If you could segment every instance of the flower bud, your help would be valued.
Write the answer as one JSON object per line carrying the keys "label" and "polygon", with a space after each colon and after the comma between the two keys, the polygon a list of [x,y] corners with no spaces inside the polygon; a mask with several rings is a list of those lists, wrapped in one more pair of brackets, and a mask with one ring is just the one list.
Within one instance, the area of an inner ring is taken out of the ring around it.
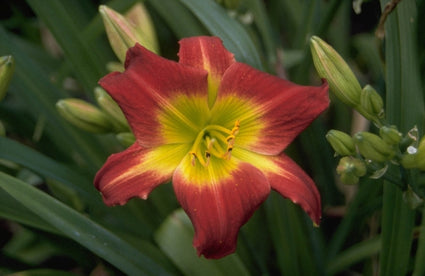
{"label": "flower bud", "polygon": [[122,15],[104,5],[99,6],[99,11],[102,17],[107,35],[112,48],[120,61],[124,63],[128,48],[133,47],[137,42],[153,52],[158,53],[158,48],[155,33],[153,29],[153,25],[147,13],[141,4],[135,6],[136,11],[130,11],[132,21],[128,20]]}
{"label": "flower bud", "polygon": [[425,137],[424,135],[419,143],[419,145],[417,148],[412,146],[407,147],[407,151],[403,156],[401,162],[402,166],[405,168],[409,169],[413,168],[417,168],[421,170],[425,170]]}
{"label": "flower bud", "polygon": [[392,159],[395,154],[395,150],[389,145],[380,137],[374,134],[367,132],[360,132],[353,135],[354,142],[357,146],[361,154],[367,159],[378,162],[384,162]]}
{"label": "flower bud", "polygon": [[4,98],[13,74],[15,65],[14,58],[11,56],[4,56],[0,57],[0,101]]}
{"label": "flower bud", "polygon": [[390,145],[396,145],[400,143],[402,136],[402,134],[397,130],[396,126],[384,126],[379,129],[380,135],[385,142]]}
{"label": "flower bud", "polygon": [[383,101],[381,97],[372,86],[367,85],[361,90],[360,105],[361,107],[358,111],[367,119],[377,123],[384,117]]}
{"label": "flower bud", "polygon": [[332,147],[338,155],[345,156],[354,155],[355,153],[355,146],[352,137],[345,133],[337,130],[331,130],[326,134],[326,138],[331,145]]}
{"label": "flower bud", "polygon": [[344,184],[353,185],[358,183],[360,177],[364,176],[366,174],[367,170],[365,163],[361,160],[356,158],[350,157],[342,157],[336,169],[341,178],[341,180]]}
{"label": "flower bud", "polygon": [[79,99],[69,98],[58,101],[56,105],[58,111],[62,117],[75,126],[86,131],[94,133],[104,133],[112,131],[113,127],[108,118],[102,111],[95,106],[84,101]]}
{"label": "flower bud", "polygon": [[123,113],[118,105],[109,95],[105,90],[100,87],[96,87],[94,91],[97,102],[104,112],[112,118],[111,122],[116,130],[119,132],[128,131],[129,129],[128,123]]}
{"label": "flower bud", "polygon": [[329,84],[330,91],[336,95],[338,99],[350,107],[355,108],[360,105],[361,87],[357,79],[349,67],[340,55],[329,45],[317,36],[313,36],[310,41],[310,45],[314,64],[319,76],[326,79]]}
{"label": "flower bud", "polygon": [[123,146],[128,147],[132,145],[135,141],[136,139],[132,132],[123,132],[122,133],[118,133],[116,136],[117,139]]}

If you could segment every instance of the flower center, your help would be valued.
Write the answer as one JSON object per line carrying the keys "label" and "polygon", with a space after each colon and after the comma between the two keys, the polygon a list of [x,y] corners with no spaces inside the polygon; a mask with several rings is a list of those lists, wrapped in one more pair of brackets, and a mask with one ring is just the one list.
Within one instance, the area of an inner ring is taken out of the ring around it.
{"label": "flower center", "polygon": [[232,151],[236,136],[238,134],[240,125],[240,121],[236,120],[233,129],[228,129],[219,125],[209,125],[202,129],[198,134],[189,153],[191,156],[192,165],[195,166],[195,162],[198,161],[201,165],[205,167],[209,165],[211,156],[227,160],[230,160]]}

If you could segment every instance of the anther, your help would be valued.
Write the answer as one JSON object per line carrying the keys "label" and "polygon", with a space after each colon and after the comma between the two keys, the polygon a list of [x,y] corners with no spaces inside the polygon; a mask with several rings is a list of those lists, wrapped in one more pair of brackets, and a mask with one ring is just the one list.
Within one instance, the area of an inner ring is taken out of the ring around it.
{"label": "anther", "polygon": [[195,166],[195,164],[197,157],[195,152],[191,152],[190,154],[192,155],[191,162],[192,166]]}
{"label": "anther", "polygon": [[229,160],[231,159],[231,155],[233,147],[231,146],[228,147],[226,152],[223,156],[224,159]]}
{"label": "anther", "polygon": [[211,156],[210,152],[206,151],[205,154],[206,162],[205,166],[208,166],[210,161],[210,156]]}

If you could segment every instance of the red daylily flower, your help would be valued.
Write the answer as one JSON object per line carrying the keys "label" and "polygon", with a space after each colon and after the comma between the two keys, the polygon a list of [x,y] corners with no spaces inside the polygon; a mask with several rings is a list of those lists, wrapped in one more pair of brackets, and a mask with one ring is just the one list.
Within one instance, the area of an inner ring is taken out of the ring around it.
{"label": "red daylily flower", "polygon": [[209,258],[220,258],[235,251],[238,231],[273,189],[302,207],[315,224],[319,224],[321,212],[320,196],[314,183],[300,167],[282,152],[292,140],[316,118],[328,105],[328,87],[326,83],[319,87],[300,86],[257,70],[247,65],[235,61],[233,54],[226,50],[217,37],[193,37],[180,40],[179,63],[159,57],[138,44],[128,50],[124,73],[111,73],[98,82],[116,101],[123,111],[136,137],[136,142],[125,151],[110,156],[95,178],[95,186],[102,194],[104,201],[107,205],[125,204],[132,197],[146,198],[155,187],[171,180],[177,199],[194,224],[195,234],[193,244],[199,254]]}

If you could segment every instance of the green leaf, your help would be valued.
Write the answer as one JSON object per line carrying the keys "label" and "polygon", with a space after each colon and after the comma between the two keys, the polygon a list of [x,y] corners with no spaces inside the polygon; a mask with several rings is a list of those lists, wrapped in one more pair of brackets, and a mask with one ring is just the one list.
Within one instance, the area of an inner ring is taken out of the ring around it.
{"label": "green leaf", "polygon": [[66,94],[51,83],[45,69],[37,63],[20,46],[23,44],[16,44],[12,38],[13,36],[9,34],[0,26],[0,52],[12,54],[15,58],[16,64],[16,70],[10,86],[10,93],[16,95],[19,100],[23,101],[36,122],[41,118],[46,122],[44,129],[43,136],[47,136],[51,138],[53,142],[63,153],[67,153],[71,156],[76,156],[85,164],[87,169],[93,172],[101,165],[105,158],[105,152],[99,146],[99,141],[92,135],[88,135],[77,130],[71,126],[60,117],[55,108],[56,101],[65,96]]}
{"label": "green leaf", "polygon": [[205,35],[207,31],[202,25],[197,18],[193,16],[189,10],[183,5],[179,2],[175,0],[150,0],[149,2],[168,25],[179,39],[186,37],[194,36]]}
{"label": "green leaf", "polygon": [[240,275],[250,275],[237,255],[233,254],[219,260],[207,260],[201,257],[198,257],[195,250],[192,246],[193,230],[191,223],[189,219],[183,210],[178,210],[167,218],[155,234],[155,239],[159,246],[185,275],[198,275],[209,276],[230,275],[235,276]]}
{"label": "green leaf", "polygon": [[131,275],[172,275],[159,262],[143,252],[138,251],[138,250],[106,229],[95,223],[85,216],[68,207],[45,193],[17,179],[0,172],[0,188],[9,194],[22,204],[31,210],[64,235],[74,240],[112,264],[124,272]]}
{"label": "green leaf", "polygon": [[[72,66],[76,76],[86,90],[92,92],[98,81],[106,72],[105,63],[100,57],[94,43],[88,39],[84,37],[81,31],[82,27],[81,20],[83,23],[82,13],[87,7],[80,7],[82,1],[74,1],[66,0],[62,1],[48,0],[27,0],[27,2],[38,16],[47,26],[54,36],[57,41],[60,45]],[[79,12],[72,12],[77,10]],[[74,17],[79,16],[79,18]]]}
{"label": "green leaf", "polygon": [[318,250],[315,239],[313,224],[310,219],[303,219],[307,216],[302,212],[300,208],[287,199],[282,199],[281,196],[274,192],[272,192],[267,200],[265,204],[267,218],[272,240],[275,247],[277,264],[279,267],[281,275],[323,275],[322,266],[324,262],[318,262],[316,258],[323,258],[323,254]]}
{"label": "green leaf", "polygon": [[246,63],[258,69],[263,69],[259,54],[252,40],[246,31],[239,22],[229,16],[223,8],[213,1],[209,0],[200,1],[198,0],[180,0],[183,4],[187,6],[204,25],[209,30],[212,35],[220,37],[222,39],[225,46],[229,51],[235,54],[235,57],[238,61]]}
{"label": "green leaf", "polygon": [[[89,178],[83,176],[75,172],[67,167],[48,157],[28,147],[10,139],[4,137],[0,137],[0,158],[9,160],[24,166],[45,177],[53,179],[65,184],[70,188],[78,192],[86,202],[93,202],[93,198],[98,197],[98,194],[93,187]],[[96,203],[100,203],[99,199]]]}
{"label": "green leaf", "polygon": [[[4,137],[0,137],[0,158],[15,162],[30,169],[43,177],[52,179],[57,181],[71,190],[77,192],[84,205],[89,206],[90,214],[95,216],[96,220],[109,225],[113,225],[115,230],[122,232],[132,233],[135,235],[143,237],[149,236],[158,223],[158,211],[153,204],[149,201],[134,200],[123,206],[111,208],[104,205],[99,194],[95,189],[92,183],[92,179],[83,175],[56,161],[26,146]],[[161,193],[156,191],[152,194],[152,198],[156,198],[161,207],[168,207],[172,201],[168,199],[166,204],[160,200],[164,198]],[[16,216],[12,209],[8,216]],[[20,220],[21,222],[33,225],[33,221],[27,222]],[[27,220],[31,215],[22,218]],[[170,192],[164,191],[165,195]],[[145,226],[140,228],[141,223]],[[5,208],[8,206],[1,206]]]}
{"label": "green leaf", "polygon": [[380,237],[375,237],[371,239],[363,241],[342,252],[335,257],[329,265],[327,269],[327,275],[333,275],[340,272],[354,264],[366,258],[371,257],[377,254],[381,247],[381,241]]}
{"label": "green leaf", "polygon": [[[416,48],[416,39],[415,24],[417,17],[416,4],[415,0],[406,0],[400,2],[388,17],[385,23],[385,46],[386,80],[387,93],[386,98],[386,112],[389,123],[397,126],[402,132],[406,132],[416,125],[423,133],[424,121],[424,101],[418,64],[418,58]],[[382,244],[380,262],[381,275],[407,275],[409,267],[415,212],[404,202],[402,191],[392,183],[386,182],[384,186],[382,225]],[[382,8],[390,1],[381,0]],[[405,177],[404,181],[408,184],[410,180]]]}
{"label": "green leaf", "polygon": [[46,231],[53,233],[59,233],[56,229],[47,223],[19,202],[4,191],[0,189],[0,217],[10,220],[14,221]]}

